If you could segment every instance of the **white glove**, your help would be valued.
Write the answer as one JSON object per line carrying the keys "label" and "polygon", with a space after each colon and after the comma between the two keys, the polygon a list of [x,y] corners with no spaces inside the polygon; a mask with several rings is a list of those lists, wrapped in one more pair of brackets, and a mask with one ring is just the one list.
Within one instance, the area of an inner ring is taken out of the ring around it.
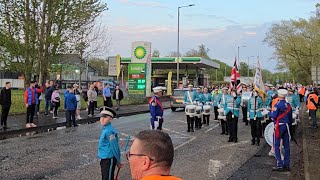
{"label": "white glove", "polygon": [[248,115],[247,120],[250,121],[250,117]]}
{"label": "white glove", "polygon": [[234,97],[236,97],[237,96],[235,92],[233,92],[232,95]]}

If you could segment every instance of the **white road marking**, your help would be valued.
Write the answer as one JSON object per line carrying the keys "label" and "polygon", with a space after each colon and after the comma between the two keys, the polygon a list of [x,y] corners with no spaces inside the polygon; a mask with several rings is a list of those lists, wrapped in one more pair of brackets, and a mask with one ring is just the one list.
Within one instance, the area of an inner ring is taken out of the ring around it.
{"label": "white road marking", "polygon": [[184,136],[190,137],[194,137],[196,136],[191,136],[187,134],[180,133],[180,132],[169,129],[165,128],[162,129],[168,131]]}
{"label": "white road marking", "polygon": [[184,138],[191,138],[191,139],[175,147],[174,150],[176,150],[191,142],[197,138],[198,137],[187,135],[189,134],[184,134],[177,131],[171,130],[172,129],[163,128],[164,130],[172,132],[180,135],[184,137],[180,137],[182,138],[186,137]]}
{"label": "white road marking", "polygon": [[222,162],[218,160],[214,160],[210,159],[208,169],[208,174],[210,178],[215,178],[217,174],[222,168],[225,165],[221,163]]}
{"label": "white road marking", "polygon": [[188,122],[180,120],[175,120],[182,123],[186,123],[185,124]]}
{"label": "white road marking", "polygon": [[205,131],[206,134],[208,132],[219,126],[219,124],[218,124],[213,127]]}
{"label": "white road marking", "polygon": [[193,137],[193,138],[175,147],[174,150],[176,150],[185,145],[191,142],[197,138],[198,137]]}

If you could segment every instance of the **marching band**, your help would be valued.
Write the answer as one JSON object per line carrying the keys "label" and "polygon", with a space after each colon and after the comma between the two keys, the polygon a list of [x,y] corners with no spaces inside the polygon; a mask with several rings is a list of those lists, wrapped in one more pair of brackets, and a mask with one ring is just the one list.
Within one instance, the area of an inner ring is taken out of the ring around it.
{"label": "marching band", "polygon": [[[278,85],[276,87],[271,84],[265,84],[265,92],[258,91],[250,85],[242,84],[242,90],[238,91],[234,89],[230,89],[226,86],[214,87],[210,93],[208,88],[194,88],[193,85],[188,85],[188,89],[184,94],[185,113],[187,118],[187,132],[194,132],[194,126],[197,131],[204,125],[209,126],[210,122],[210,113],[214,114],[214,120],[219,122],[222,130],[221,135],[229,135],[228,142],[238,143],[238,122],[240,114],[240,108],[242,113],[243,122],[251,128],[251,144],[259,146],[263,136],[271,147],[270,155],[276,157],[277,165],[273,170],[278,171],[286,171],[290,170],[289,166],[290,158],[290,149],[289,142],[291,137],[294,132],[292,126],[296,126],[299,121],[299,112],[301,100],[306,99],[308,111],[311,118],[309,119],[314,119],[315,113],[315,109],[318,103],[318,96],[314,93],[313,89],[305,90],[306,88],[302,86],[287,85],[287,87]],[[161,105],[157,98],[158,89],[155,87],[155,95],[150,102],[150,107],[157,105]],[[152,110],[151,125],[152,129],[156,129],[155,125],[156,119],[156,113]],[[317,128],[315,120],[313,128]],[[163,108],[157,108],[162,109],[161,118],[163,113]],[[284,152],[279,150],[284,148]],[[271,123],[269,128],[268,123]],[[210,112],[212,108],[214,111]],[[306,93],[310,94],[309,97]],[[282,156],[280,152],[284,154]]]}

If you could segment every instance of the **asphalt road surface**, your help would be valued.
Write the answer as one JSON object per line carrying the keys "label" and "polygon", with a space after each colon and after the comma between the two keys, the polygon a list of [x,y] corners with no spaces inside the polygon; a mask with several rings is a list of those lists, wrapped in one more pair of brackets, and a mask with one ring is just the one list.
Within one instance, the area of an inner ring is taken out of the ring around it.
{"label": "asphalt road surface", "polygon": [[[0,141],[0,179],[61,179],[65,180],[74,179],[101,179],[99,160],[97,157],[97,146],[101,128],[100,123],[95,123],[72,128],[58,130],[51,132],[8,139]],[[187,180],[227,179],[233,175],[246,161],[260,150],[263,146],[251,146],[250,127],[245,125],[239,119],[238,143],[227,143],[228,136],[224,135],[220,135],[221,129],[218,123],[213,121],[213,116],[209,117],[211,121],[210,126],[205,126],[201,130],[197,130],[193,133],[186,133],[186,127],[187,127],[185,114],[183,111],[177,112],[172,112],[166,109],[164,117],[164,131],[170,134],[173,141],[175,150],[175,156],[174,163],[172,167],[172,174]],[[149,114],[141,114],[117,119],[113,120],[113,126],[120,132],[120,143],[123,148],[126,138],[130,135],[134,136],[138,132],[149,128]],[[130,172],[127,160],[124,158],[125,167],[121,169],[119,179],[122,180],[127,180],[131,179]],[[260,143],[264,145],[264,140]]]}

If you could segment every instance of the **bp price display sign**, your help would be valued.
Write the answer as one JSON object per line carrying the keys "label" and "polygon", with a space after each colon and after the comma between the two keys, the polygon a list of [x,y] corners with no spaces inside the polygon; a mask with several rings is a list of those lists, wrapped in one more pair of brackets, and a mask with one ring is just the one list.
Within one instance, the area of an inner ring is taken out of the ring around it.
{"label": "bp price display sign", "polygon": [[132,64],[129,64],[128,67],[128,78],[129,86],[128,88],[129,94],[136,94],[143,95],[145,94],[146,84],[146,77],[145,72],[146,68],[146,64],[142,63],[136,63]]}

